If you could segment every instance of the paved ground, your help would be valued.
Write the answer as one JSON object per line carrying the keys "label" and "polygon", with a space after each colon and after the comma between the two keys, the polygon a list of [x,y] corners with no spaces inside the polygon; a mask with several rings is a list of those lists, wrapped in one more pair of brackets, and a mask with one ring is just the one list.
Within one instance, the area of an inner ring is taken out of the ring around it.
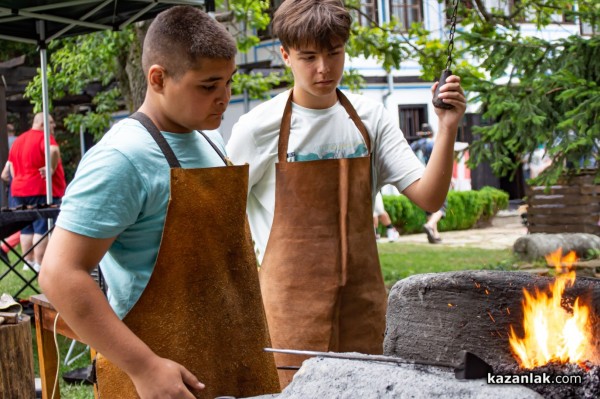
{"label": "paved ground", "polygon": [[[442,242],[438,244],[432,244],[430,245],[467,247],[474,247],[488,249],[499,249],[512,248],[513,243],[520,237],[527,234],[527,228],[521,224],[520,216],[514,211],[503,211],[493,219],[492,226],[484,228],[456,231],[441,232]],[[409,243],[428,244],[426,235],[424,233],[401,236],[397,242],[404,243]]]}

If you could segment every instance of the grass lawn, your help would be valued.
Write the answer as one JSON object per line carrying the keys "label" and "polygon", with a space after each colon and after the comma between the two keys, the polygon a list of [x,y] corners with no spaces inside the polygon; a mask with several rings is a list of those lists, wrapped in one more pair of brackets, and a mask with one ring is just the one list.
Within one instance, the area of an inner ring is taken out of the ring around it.
{"label": "grass lawn", "polygon": [[494,250],[466,247],[450,247],[425,244],[384,243],[378,245],[381,266],[385,284],[389,289],[400,279],[416,274],[464,270],[486,269],[509,270],[515,262],[511,250]]}
{"label": "grass lawn", "polygon": [[[414,274],[474,269],[496,269],[507,270],[514,264],[511,250],[489,250],[474,248],[468,248],[437,246],[426,244],[385,243],[378,245],[382,269],[386,285],[389,289],[396,281]],[[61,397],[67,399],[93,399],[93,393],[90,386],[66,384],[60,377]],[[69,366],[64,365],[63,361],[71,343],[69,339],[59,336],[58,340],[61,353],[61,363],[60,372],[63,373],[89,364],[89,353],[83,356]],[[12,295],[24,284],[14,273],[10,273],[0,283],[0,293],[8,293]],[[39,376],[35,332],[32,328],[34,351],[34,360],[36,376]],[[35,292],[30,289],[19,295],[20,298],[27,298]],[[0,262],[0,277],[9,268]],[[85,346],[77,343],[75,354],[85,350]],[[30,271],[24,271],[23,275],[30,278],[34,273]],[[17,268],[21,272],[21,265]],[[39,288],[36,281],[34,285]]]}

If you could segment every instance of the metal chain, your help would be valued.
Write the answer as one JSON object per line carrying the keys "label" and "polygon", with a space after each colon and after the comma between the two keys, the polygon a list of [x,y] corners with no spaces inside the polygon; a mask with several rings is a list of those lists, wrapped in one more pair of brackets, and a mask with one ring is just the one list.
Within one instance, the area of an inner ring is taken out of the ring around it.
{"label": "metal chain", "polygon": [[449,71],[452,61],[452,52],[454,48],[454,36],[456,28],[457,13],[459,0],[454,0],[454,7],[453,12],[451,18],[451,22],[447,52],[447,60],[445,69]]}

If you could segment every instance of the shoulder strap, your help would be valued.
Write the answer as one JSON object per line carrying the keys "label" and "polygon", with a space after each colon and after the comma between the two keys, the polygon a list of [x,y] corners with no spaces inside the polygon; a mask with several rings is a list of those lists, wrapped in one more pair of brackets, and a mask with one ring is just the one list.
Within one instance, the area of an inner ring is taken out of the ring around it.
{"label": "shoulder strap", "polygon": [[229,166],[233,165],[232,163],[223,153],[208,137],[203,131],[199,131],[199,132],[206,140],[212,147],[217,153],[227,166]]}
{"label": "shoulder strap", "polygon": [[371,152],[371,142],[370,137],[366,128],[364,124],[357,113],[355,109],[345,95],[341,91],[338,87],[336,90],[338,98],[341,104],[345,109],[348,114],[360,132],[367,147],[368,153],[370,156]]}
{"label": "shoulder strap", "polygon": [[150,134],[157,144],[164,155],[171,168],[182,168],[177,158],[172,149],[164,137],[156,126],[153,122],[148,116],[143,113],[139,111],[129,116],[130,118],[136,120],[142,124]]}

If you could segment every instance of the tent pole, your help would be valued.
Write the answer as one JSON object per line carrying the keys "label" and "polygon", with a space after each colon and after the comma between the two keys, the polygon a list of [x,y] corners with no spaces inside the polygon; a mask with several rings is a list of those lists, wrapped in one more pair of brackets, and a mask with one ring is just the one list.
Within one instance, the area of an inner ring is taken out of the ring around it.
{"label": "tent pole", "polygon": [[45,159],[46,168],[45,172],[46,184],[46,189],[47,193],[46,197],[48,205],[52,204],[52,177],[51,168],[50,145],[50,134],[49,111],[49,100],[47,76],[47,50],[43,47],[40,51],[41,61],[42,89],[43,118],[44,124],[44,137]]}
{"label": "tent pole", "polygon": [[[41,67],[42,89],[43,120],[44,122],[44,138],[45,158],[46,200],[48,205],[51,205],[53,201],[52,188],[52,177],[50,149],[50,134],[49,111],[49,96],[48,89],[47,66],[47,50],[45,40],[45,25],[44,21],[37,21],[40,40],[40,53]],[[48,219],[48,226],[50,230],[53,226],[53,222],[52,219]]]}

